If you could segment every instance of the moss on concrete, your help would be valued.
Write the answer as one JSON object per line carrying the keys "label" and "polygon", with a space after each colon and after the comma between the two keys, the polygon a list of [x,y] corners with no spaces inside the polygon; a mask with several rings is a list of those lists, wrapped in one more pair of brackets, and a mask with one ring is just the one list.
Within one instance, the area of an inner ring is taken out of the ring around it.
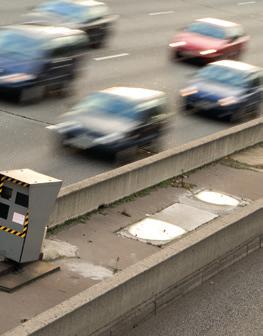
{"label": "moss on concrete", "polygon": [[186,175],[179,175],[181,176],[174,177],[170,179],[163,181],[156,185],[135,193],[129,196],[123,198],[110,204],[101,205],[98,209],[73,219],[67,221],[62,224],[48,229],[48,236],[53,235],[65,229],[65,227],[70,227],[81,223],[85,224],[90,218],[92,216],[96,214],[101,214],[106,216],[105,210],[108,208],[114,208],[122,204],[131,202],[140,197],[144,197],[148,195],[152,192],[162,188],[174,187],[175,188],[183,188],[187,190],[191,190],[193,188],[197,185],[184,181],[189,177]]}

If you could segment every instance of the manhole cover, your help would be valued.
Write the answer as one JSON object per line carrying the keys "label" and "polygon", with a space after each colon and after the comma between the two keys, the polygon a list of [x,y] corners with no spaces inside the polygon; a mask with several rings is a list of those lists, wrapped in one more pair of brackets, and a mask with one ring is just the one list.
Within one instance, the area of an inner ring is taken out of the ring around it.
{"label": "manhole cover", "polygon": [[195,195],[196,198],[204,202],[216,205],[226,206],[230,206],[234,207],[238,206],[240,202],[235,198],[221,193],[207,190],[203,190]]}
{"label": "manhole cover", "polygon": [[149,242],[153,244],[159,245],[160,244],[164,244],[182,235],[186,232],[184,229],[176,225],[174,225],[158,219],[149,218],[145,218],[139,222],[132,225],[121,231],[120,234],[127,237]]}

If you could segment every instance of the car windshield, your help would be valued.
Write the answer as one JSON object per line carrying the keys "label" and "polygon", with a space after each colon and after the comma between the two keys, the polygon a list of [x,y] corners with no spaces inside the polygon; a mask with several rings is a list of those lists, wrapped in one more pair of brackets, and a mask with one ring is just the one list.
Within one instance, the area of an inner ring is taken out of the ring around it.
{"label": "car windshield", "polygon": [[247,83],[247,78],[248,76],[246,72],[237,69],[233,69],[228,67],[213,65],[209,65],[203,69],[199,72],[198,77],[209,81],[215,81],[224,84],[232,86],[241,87],[246,87]]}
{"label": "car windshield", "polygon": [[15,59],[23,60],[35,58],[39,56],[41,52],[41,43],[37,40],[28,36],[22,34],[22,33],[6,30],[8,31],[0,31],[0,54],[8,55],[8,57],[17,58]]}
{"label": "car windshield", "polygon": [[37,8],[37,11],[41,11],[55,14],[56,15],[65,17],[70,20],[76,22],[80,22],[82,21],[88,16],[87,11],[87,7],[80,4],[78,4],[66,1],[56,1],[52,2],[44,3]]}
{"label": "car windshield", "polygon": [[221,39],[225,39],[226,36],[225,33],[224,29],[218,26],[211,24],[210,24],[203,22],[196,22],[192,24],[187,28],[187,31],[198,34],[203,35],[214,38]]}
{"label": "car windshield", "polygon": [[96,93],[90,95],[83,101],[74,108],[72,112],[68,113],[67,115],[71,114],[73,115],[87,113],[91,115],[103,117],[104,116],[110,117],[109,116],[120,118],[136,119],[135,109],[133,104],[122,98],[116,96],[112,94],[104,93]]}

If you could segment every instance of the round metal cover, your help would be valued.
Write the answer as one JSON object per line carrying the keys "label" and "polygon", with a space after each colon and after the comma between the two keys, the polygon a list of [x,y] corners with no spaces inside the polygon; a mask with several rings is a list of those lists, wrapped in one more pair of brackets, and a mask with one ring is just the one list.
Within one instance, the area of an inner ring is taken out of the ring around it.
{"label": "round metal cover", "polygon": [[154,241],[168,241],[173,239],[185,233],[185,230],[177,226],[157,219],[149,218],[145,218],[145,219],[131,226],[130,226],[128,230],[130,234],[139,239]]}
{"label": "round metal cover", "polygon": [[239,205],[240,202],[235,198],[221,193],[207,190],[205,190],[196,194],[195,197],[200,200],[204,202],[216,205],[226,206],[230,206],[234,207]]}

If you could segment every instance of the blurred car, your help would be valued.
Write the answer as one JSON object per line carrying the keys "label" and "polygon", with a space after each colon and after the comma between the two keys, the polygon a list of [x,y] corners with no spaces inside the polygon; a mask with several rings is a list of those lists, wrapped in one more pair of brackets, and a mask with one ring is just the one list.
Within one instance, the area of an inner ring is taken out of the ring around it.
{"label": "blurred car", "polygon": [[102,2],[91,0],[53,0],[42,3],[31,12],[27,14],[24,19],[25,23],[43,25],[48,25],[65,26],[70,28],[83,30],[89,37],[89,44],[95,47],[99,47],[103,45],[112,28],[113,24],[119,16],[110,14],[109,8]]}
{"label": "blurred car", "polygon": [[69,112],[61,116],[61,122],[56,125],[47,127],[57,132],[61,136],[63,144],[84,150],[93,148],[99,151],[107,152],[111,154],[116,154],[124,151],[130,148],[152,144],[157,141],[161,135],[167,121],[168,115],[166,109],[166,96],[164,92],[139,88],[121,87],[113,87],[89,95]]}
{"label": "blurred car", "polygon": [[201,69],[197,74],[180,93],[183,101],[183,108],[188,110],[203,111],[209,112],[209,114],[221,117],[226,117],[233,121],[239,120],[251,113],[259,113],[262,97],[262,69],[252,65],[241,62],[229,60],[222,60],[210,64]]}
{"label": "blurred car", "polygon": [[39,27],[27,25],[14,25],[0,28],[0,92],[10,92],[16,95],[21,102],[27,102],[33,99],[41,99],[46,91],[50,89],[60,90],[64,92],[70,88],[70,84],[77,72],[78,65],[84,54],[83,51],[87,42],[87,37],[82,31],[65,28],[49,27]]}
{"label": "blurred car", "polygon": [[204,60],[207,62],[228,58],[238,58],[245,48],[249,38],[240,24],[213,18],[204,18],[195,21],[187,27],[180,33],[176,35],[173,41],[169,45],[173,58],[178,58],[182,57],[189,58],[196,58]]}

